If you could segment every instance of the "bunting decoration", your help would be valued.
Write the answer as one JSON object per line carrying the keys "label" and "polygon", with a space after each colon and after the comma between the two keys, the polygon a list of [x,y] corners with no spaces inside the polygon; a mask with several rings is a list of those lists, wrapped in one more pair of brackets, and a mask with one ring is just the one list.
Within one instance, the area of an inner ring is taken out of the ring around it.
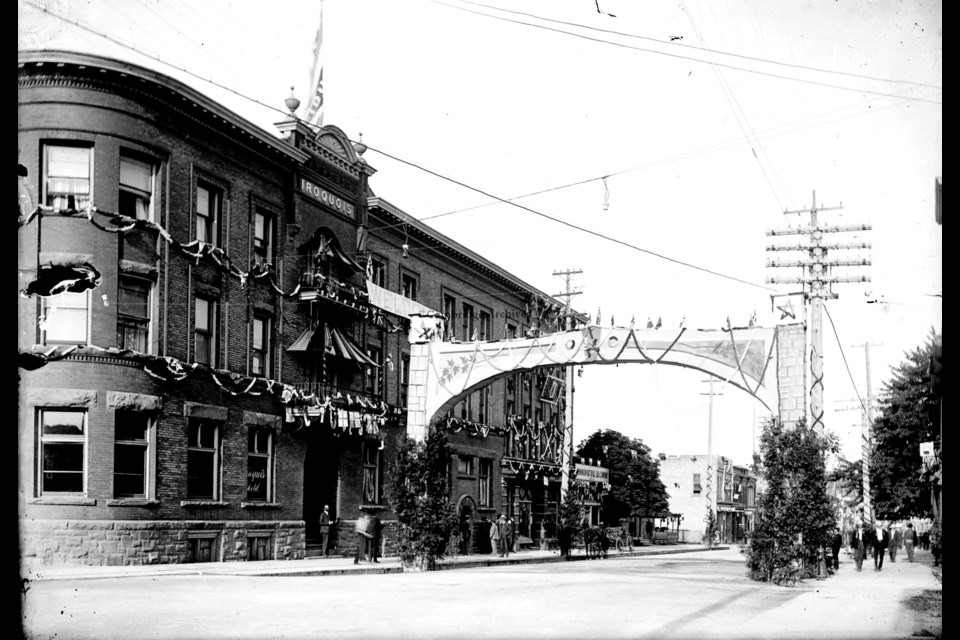
{"label": "bunting decoration", "polygon": [[52,264],[40,267],[37,275],[37,279],[29,283],[26,288],[20,292],[21,297],[28,298],[34,295],[44,298],[53,297],[65,293],[81,293],[98,287],[102,280],[101,275],[94,266],[87,263],[76,265],[58,265]]}

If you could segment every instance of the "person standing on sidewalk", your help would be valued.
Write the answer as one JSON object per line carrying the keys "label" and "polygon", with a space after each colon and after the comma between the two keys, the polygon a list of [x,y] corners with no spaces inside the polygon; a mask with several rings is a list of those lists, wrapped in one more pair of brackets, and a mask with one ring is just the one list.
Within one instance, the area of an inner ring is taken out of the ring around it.
{"label": "person standing on sidewalk", "polygon": [[889,532],[885,526],[881,525],[880,529],[873,535],[874,563],[876,571],[881,571],[885,555],[890,543],[890,537]]}
{"label": "person standing on sidewalk", "polygon": [[322,541],[322,547],[321,552],[323,556],[329,556],[329,543],[331,519],[329,512],[329,505],[324,505],[323,510],[319,518],[319,524]]}
{"label": "person standing on sidewalk", "polygon": [[515,551],[514,547],[516,540],[517,530],[517,526],[512,518],[513,517],[508,517],[506,523],[506,555],[508,558],[511,551]]}
{"label": "person standing on sidewalk", "polygon": [[354,563],[355,565],[360,563],[361,559],[366,559],[367,548],[369,543],[373,539],[372,530],[372,522],[371,517],[367,514],[361,514],[356,521],[355,526],[355,531],[357,535],[357,548]]}
{"label": "person standing on sidewalk", "polygon": [[501,529],[501,523],[504,522],[504,518],[501,513],[496,520],[491,524],[489,538],[490,536],[491,545],[493,549],[499,551],[499,557],[503,557],[503,549],[501,545],[501,538],[502,534]]}
{"label": "person standing on sidewalk", "polygon": [[831,561],[834,571],[838,570],[839,566],[839,552],[842,546],[843,542],[842,536],[838,527],[835,527],[833,536],[831,542],[831,548],[832,556]]}
{"label": "person standing on sidewalk", "polygon": [[371,537],[368,542],[370,557],[373,563],[379,563],[378,558],[380,554],[382,531],[382,525],[380,519],[375,513],[370,516],[370,531]]}
{"label": "person standing on sidewalk", "polygon": [[896,562],[896,556],[897,552],[903,545],[903,533],[902,533],[899,525],[894,525],[892,528],[891,539],[889,549],[889,555],[891,562]]}
{"label": "person standing on sidewalk", "polygon": [[851,548],[853,549],[856,566],[858,572],[862,570],[862,565],[867,552],[869,541],[869,534],[864,528],[862,522],[858,522],[856,528],[851,537]]}
{"label": "person standing on sidewalk", "polygon": [[908,523],[903,539],[903,543],[905,547],[909,562],[914,562],[914,547],[917,540],[916,532],[914,531],[912,523]]}

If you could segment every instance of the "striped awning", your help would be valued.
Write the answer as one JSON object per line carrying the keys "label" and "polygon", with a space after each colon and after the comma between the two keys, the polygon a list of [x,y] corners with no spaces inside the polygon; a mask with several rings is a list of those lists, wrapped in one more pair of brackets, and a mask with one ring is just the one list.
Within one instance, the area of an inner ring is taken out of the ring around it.
{"label": "striped awning", "polygon": [[322,342],[318,336],[320,329],[319,325],[315,328],[309,328],[305,331],[287,348],[287,352],[322,352],[354,362],[360,366],[381,366],[368,356],[353,340],[337,327],[324,325]]}

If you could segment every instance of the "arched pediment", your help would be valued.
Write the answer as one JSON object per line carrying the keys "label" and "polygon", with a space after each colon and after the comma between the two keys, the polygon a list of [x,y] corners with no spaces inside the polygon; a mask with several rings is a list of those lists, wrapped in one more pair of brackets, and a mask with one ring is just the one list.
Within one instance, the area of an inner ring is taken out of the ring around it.
{"label": "arched pediment", "polygon": [[345,160],[352,164],[357,162],[359,158],[349,139],[343,131],[333,125],[328,125],[319,131],[315,139],[316,142]]}

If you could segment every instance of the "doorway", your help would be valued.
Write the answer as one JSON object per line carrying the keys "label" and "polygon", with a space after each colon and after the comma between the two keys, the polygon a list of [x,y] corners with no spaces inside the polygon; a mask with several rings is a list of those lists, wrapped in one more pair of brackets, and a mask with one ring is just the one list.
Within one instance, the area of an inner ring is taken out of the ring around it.
{"label": "doorway", "polygon": [[[324,505],[329,505],[331,524],[335,523],[339,515],[339,473],[340,469],[339,442],[334,439],[329,429],[315,430],[308,444],[304,464],[303,513],[307,543],[319,543],[321,539],[319,524],[319,517],[323,510]],[[331,527],[331,548],[336,538],[335,527]]]}

